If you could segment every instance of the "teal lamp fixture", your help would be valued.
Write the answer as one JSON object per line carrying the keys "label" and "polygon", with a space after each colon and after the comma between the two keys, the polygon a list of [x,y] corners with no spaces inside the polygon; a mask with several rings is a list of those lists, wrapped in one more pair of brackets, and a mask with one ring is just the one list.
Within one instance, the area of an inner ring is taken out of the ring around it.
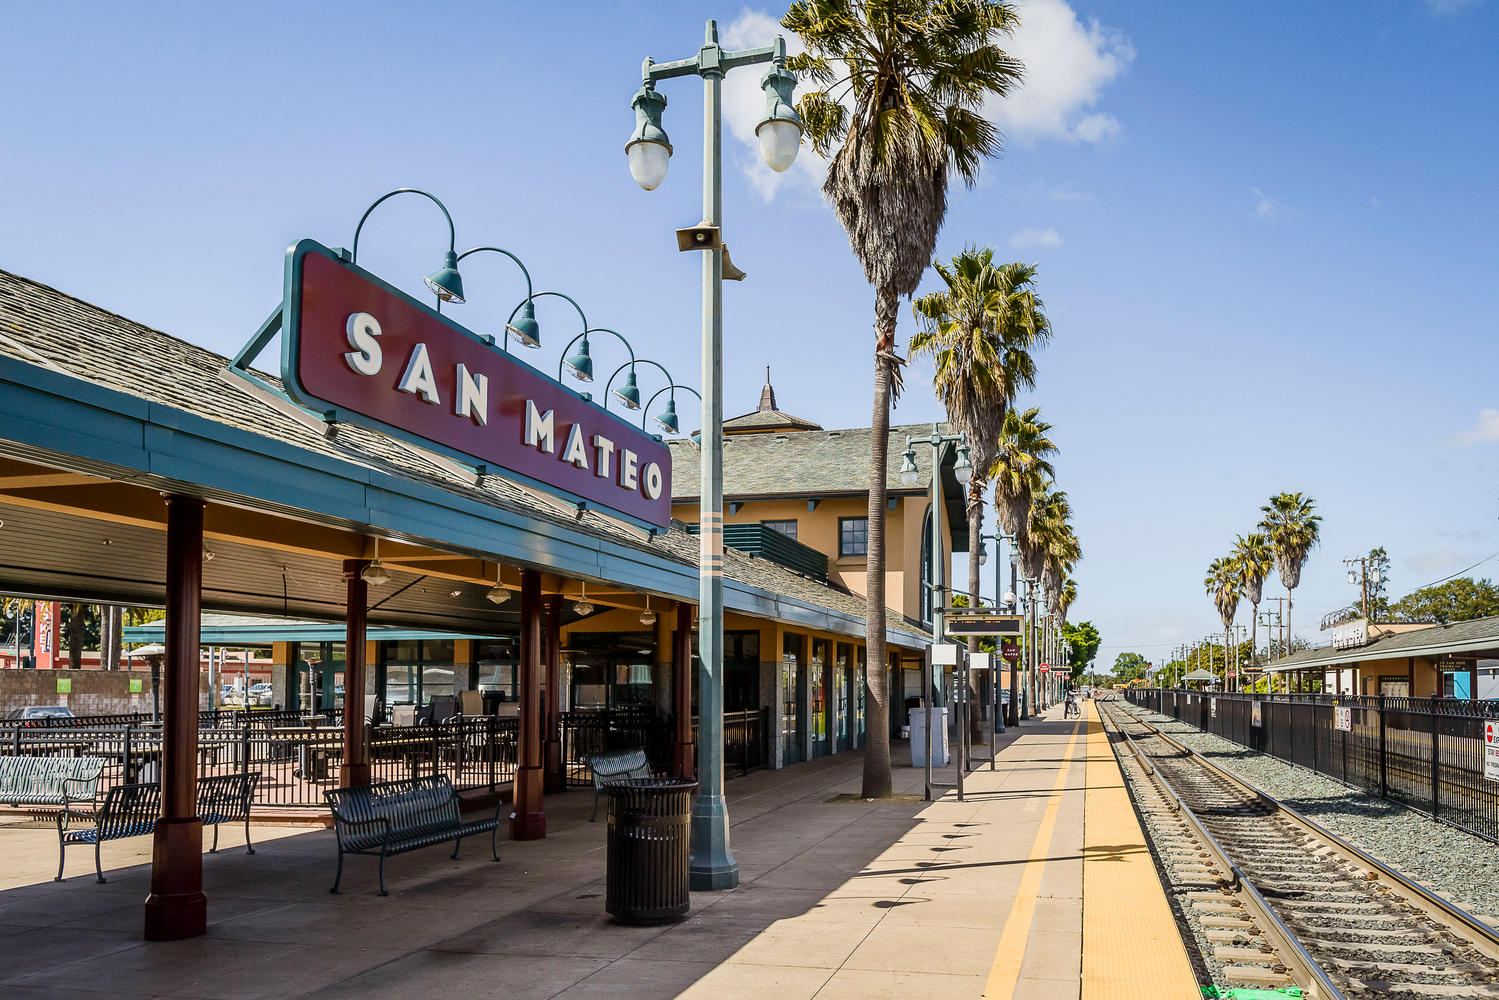
{"label": "teal lamp fixture", "polygon": [[675,403],[675,390],[680,389],[692,393],[702,404],[702,395],[688,386],[672,383],[654,393],[643,409],[641,426],[644,430],[646,418],[645,414],[662,393],[669,393],[665,409],[653,418],[666,434],[680,435],[680,425]]}
{"label": "teal lamp fixture", "polygon": [[647,79],[631,101],[637,117],[637,125],[625,147],[632,179],[645,190],[653,190],[661,184],[666,175],[672,150],[669,140],[661,124],[662,113],[667,103],[666,97],[656,91],[653,82]]}
{"label": "teal lamp fixture", "polygon": [[[596,333],[609,333],[623,344],[630,356],[632,365],[637,359],[630,343],[617,331],[607,328],[585,328],[584,332],[577,336],[564,347],[562,359],[559,363],[557,379],[561,381],[564,368],[571,371],[575,379],[585,382],[593,382],[593,363],[590,351],[589,335]],[[578,349],[574,352],[570,353],[576,344]]]}
{"label": "teal lamp fixture", "polygon": [[483,252],[492,252],[506,256],[520,268],[527,284],[527,297],[518,308],[520,314],[518,318],[513,314],[510,321],[506,324],[507,336],[512,333],[526,346],[535,348],[540,346],[540,332],[535,317],[532,280],[528,270],[520,259],[508,250],[494,246],[477,246],[457,255],[452,266],[456,276],[456,264],[471,255]]}
{"label": "teal lamp fixture", "polygon": [[[674,384],[674,380],[670,372],[658,362],[645,358],[633,359],[614,371],[606,383],[606,398],[611,395],[628,409],[638,411],[641,407],[641,396],[637,382],[636,365],[650,365],[660,371],[665,377],[668,385]],[[618,388],[613,388],[614,380],[628,369],[624,383]]]}
{"label": "teal lamp fixture", "polygon": [[781,65],[775,65],[762,77],[761,85],[766,97],[766,116],[756,127],[756,134],[764,162],[775,172],[784,172],[793,164],[798,152],[803,132],[801,121],[795,112],[793,94],[796,83],[796,75]]}
{"label": "teal lamp fixture", "polygon": [[350,263],[357,263],[359,240],[363,226],[374,209],[387,200],[397,195],[407,193],[417,194],[427,198],[439,207],[448,223],[450,234],[450,245],[444,256],[443,266],[423,278],[424,283],[433,291],[441,302],[464,303],[462,279],[458,269],[458,256],[455,249],[455,230],[451,215],[441,201],[428,192],[413,188],[400,188],[389,192],[379,198],[367,208],[356,227]]}
{"label": "teal lamp fixture", "polygon": [[532,292],[529,283],[528,275],[528,296],[513,309],[505,325],[505,334],[502,348],[508,352],[508,340],[512,334],[524,345],[530,348],[539,348],[541,344],[540,329],[535,317],[534,300],[546,297],[557,297],[565,300],[577,311],[583,323],[584,330],[588,331],[588,321],[580,305],[567,294],[555,291]]}
{"label": "teal lamp fixture", "polygon": [[915,486],[919,481],[919,471],[916,465],[914,448],[908,446],[903,454],[899,473],[902,485],[908,487]]}
{"label": "teal lamp fixture", "polygon": [[958,445],[957,454],[957,460],[954,467],[954,473],[959,485],[966,485],[971,481],[974,469],[970,459],[967,443]]}

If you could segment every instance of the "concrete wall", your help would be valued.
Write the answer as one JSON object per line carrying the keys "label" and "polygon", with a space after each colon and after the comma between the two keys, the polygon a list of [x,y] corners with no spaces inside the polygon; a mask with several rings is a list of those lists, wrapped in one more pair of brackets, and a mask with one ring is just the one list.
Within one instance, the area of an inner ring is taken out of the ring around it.
{"label": "concrete wall", "polygon": [[[131,671],[69,670],[0,670],[0,719],[20,707],[66,704],[77,716],[151,711],[151,685],[149,668],[143,668]],[[209,708],[209,682],[206,671],[200,675],[200,710]],[[65,698],[56,691],[58,679],[71,681],[72,690]],[[141,680],[141,693],[132,695],[129,690],[130,679]]]}

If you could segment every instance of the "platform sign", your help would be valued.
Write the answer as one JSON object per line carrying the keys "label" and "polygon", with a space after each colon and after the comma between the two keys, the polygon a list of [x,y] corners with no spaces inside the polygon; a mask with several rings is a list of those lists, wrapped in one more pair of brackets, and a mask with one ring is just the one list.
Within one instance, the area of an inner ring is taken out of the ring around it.
{"label": "platform sign", "polygon": [[1020,649],[1018,643],[1013,640],[1002,640],[1001,645],[1001,656],[1007,662],[1013,664],[1018,662],[1020,658]]}
{"label": "platform sign", "polygon": [[1499,781],[1499,723],[1488,719],[1485,723],[1484,774],[1485,779],[1493,781]]}
{"label": "platform sign", "polygon": [[1262,704],[1259,700],[1252,701],[1251,716],[1251,726],[1254,728],[1262,728],[1263,724],[1262,711]]}
{"label": "platform sign", "polygon": [[1352,724],[1351,707],[1334,706],[1334,717],[1335,729],[1346,732],[1351,732],[1352,728]]}
{"label": "platform sign", "polygon": [[1045,663],[1042,663],[1039,668],[1041,673],[1049,673],[1050,669],[1049,664]]}
{"label": "platform sign", "polygon": [[136,678],[128,679],[128,692],[131,694],[140,694],[143,690],[143,683],[141,679]]}
{"label": "platform sign", "polygon": [[332,421],[355,423],[416,443],[485,471],[501,470],[520,482],[654,528],[666,528],[670,520],[672,461],[667,446],[645,431],[519,360],[505,350],[350,262],[342,253],[304,239],[288,250],[281,330],[283,384],[294,401]]}
{"label": "platform sign", "polygon": [[946,634],[957,636],[1008,636],[1021,634],[1021,615],[997,614],[978,614],[950,613],[943,623]]}

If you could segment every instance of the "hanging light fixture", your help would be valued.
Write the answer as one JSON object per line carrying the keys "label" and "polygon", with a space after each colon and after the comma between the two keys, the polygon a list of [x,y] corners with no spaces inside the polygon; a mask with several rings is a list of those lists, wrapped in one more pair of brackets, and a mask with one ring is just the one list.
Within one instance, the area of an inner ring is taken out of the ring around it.
{"label": "hanging light fixture", "polygon": [[586,582],[580,584],[581,588],[581,594],[580,598],[573,606],[574,613],[582,617],[586,617],[594,612],[595,608],[593,604],[587,599],[586,592]]}
{"label": "hanging light fixture", "polygon": [[380,586],[389,582],[391,578],[389,573],[379,559],[378,550],[379,539],[377,535],[374,540],[375,553],[374,558],[361,574],[363,580],[368,584]]}
{"label": "hanging light fixture", "polygon": [[650,595],[646,594],[646,607],[640,616],[640,621],[643,626],[652,626],[656,623],[658,616],[650,607]]}
{"label": "hanging light fixture", "polygon": [[919,478],[919,472],[915,462],[915,451],[909,446],[902,456],[902,463],[900,469],[900,478],[903,485],[908,487],[917,485]]}
{"label": "hanging light fixture", "polygon": [[490,588],[486,595],[487,599],[492,603],[499,605],[506,603],[510,598],[510,592],[501,585],[501,573],[500,568],[497,564],[496,569],[496,577],[494,585]]}

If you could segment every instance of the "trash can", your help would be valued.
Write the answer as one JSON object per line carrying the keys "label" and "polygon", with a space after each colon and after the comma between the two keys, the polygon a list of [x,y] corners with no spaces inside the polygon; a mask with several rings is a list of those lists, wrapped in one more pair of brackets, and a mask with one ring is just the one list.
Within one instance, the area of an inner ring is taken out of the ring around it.
{"label": "trash can", "polygon": [[622,922],[643,924],[669,922],[684,916],[690,908],[689,868],[691,796],[697,789],[697,782],[678,778],[632,778],[608,782],[603,789],[609,798],[605,911]]}
{"label": "trash can", "polygon": [[909,715],[911,767],[925,767],[928,744],[932,757],[932,766],[939,767],[948,765],[947,722],[947,707],[935,707],[931,710],[933,729],[931,740],[926,740],[926,710],[921,708],[911,709]]}

